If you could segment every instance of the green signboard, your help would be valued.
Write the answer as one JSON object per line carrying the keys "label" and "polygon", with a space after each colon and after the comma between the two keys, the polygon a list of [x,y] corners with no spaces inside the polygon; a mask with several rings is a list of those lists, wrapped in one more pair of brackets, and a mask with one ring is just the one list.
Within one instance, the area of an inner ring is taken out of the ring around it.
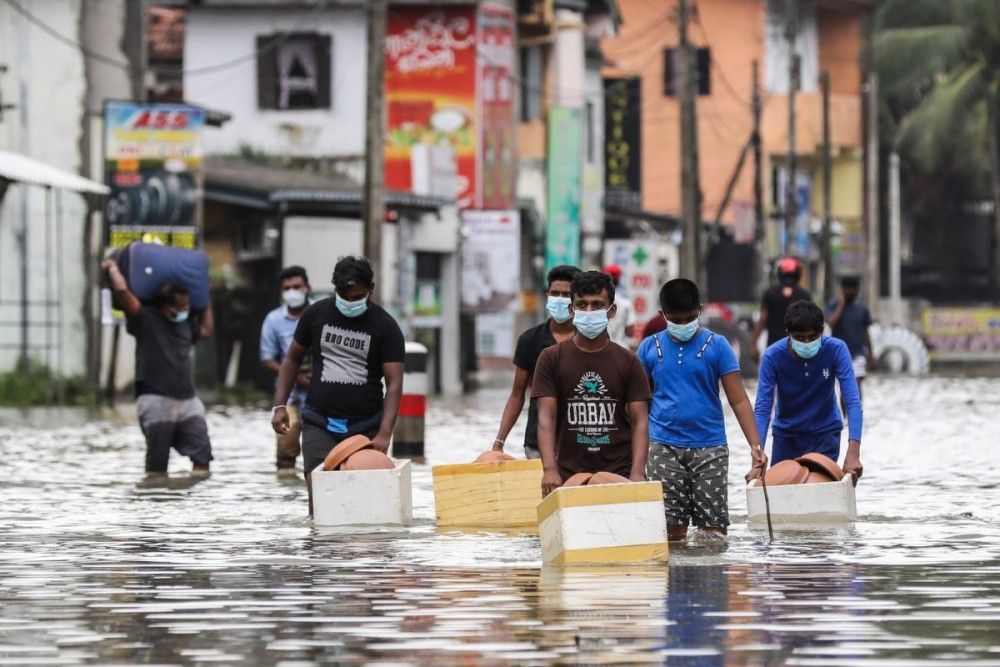
{"label": "green signboard", "polygon": [[580,215],[583,125],[582,109],[553,107],[549,110],[548,125],[548,145],[547,186],[548,218],[546,228],[546,264],[548,269],[561,264],[579,265],[580,261]]}

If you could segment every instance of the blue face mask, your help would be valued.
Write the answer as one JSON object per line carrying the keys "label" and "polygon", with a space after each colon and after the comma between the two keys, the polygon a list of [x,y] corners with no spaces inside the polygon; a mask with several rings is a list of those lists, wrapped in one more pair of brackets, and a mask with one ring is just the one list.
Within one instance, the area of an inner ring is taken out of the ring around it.
{"label": "blue face mask", "polygon": [[188,320],[190,312],[189,310],[184,310],[182,311],[177,311],[171,320],[175,323],[182,323]]}
{"label": "blue face mask", "polygon": [[593,339],[601,335],[607,328],[609,319],[607,310],[597,310],[595,311],[578,311],[573,314],[573,323],[577,331],[588,338]]}
{"label": "blue face mask", "polygon": [[356,301],[348,301],[342,298],[339,294],[335,294],[335,303],[338,310],[345,316],[351,318],[359,317],[366,312],[368,305],[368,296]]}
{"label": "blue face mask", "polygon": [[570,297],[547,296],[546,309],[550,316],[558,323],[563,323],[569,320],[573,316],[569,313]]}
{"label": "blue face mask", "polygon": [[667,320],[667,330],[669,335],[679,341],[685,342],[691,339],[697,332],[700,327],[698,318],[686,324],[676,324]]}
{"label": "blue face mask", "polygon": [[814,341],[807,343],[800,342],[792,338],[791,343],[792,348],[796,355],[804,359],[814,358],[820,349],[822,342],[822,338],[818,338]]}

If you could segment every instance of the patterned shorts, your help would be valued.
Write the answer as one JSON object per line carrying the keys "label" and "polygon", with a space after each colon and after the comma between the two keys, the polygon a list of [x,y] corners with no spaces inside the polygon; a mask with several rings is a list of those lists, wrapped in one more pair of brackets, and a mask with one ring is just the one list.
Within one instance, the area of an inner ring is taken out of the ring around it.
{"label": "patterned shorts", "polygon": [[647,459],[646,474],[648,479],[662,481],[666,519],[669,524],[714,527],[724,527],[729,525],[728,508],[728,446],[686,448],[651,442]]}

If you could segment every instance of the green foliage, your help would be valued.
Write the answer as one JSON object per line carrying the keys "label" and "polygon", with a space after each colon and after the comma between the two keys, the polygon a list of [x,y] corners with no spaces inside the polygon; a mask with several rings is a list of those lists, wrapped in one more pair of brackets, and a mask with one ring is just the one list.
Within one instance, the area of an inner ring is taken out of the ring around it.
{"label": "green foliage", "polygon": [[59,377],[43,364],[33,360],[26,361],[22,359],[15,370],[0,374],[0,405],[18,407],[62,405],[91,406],[98,404],[97,389],[80,376],[66,377]]}

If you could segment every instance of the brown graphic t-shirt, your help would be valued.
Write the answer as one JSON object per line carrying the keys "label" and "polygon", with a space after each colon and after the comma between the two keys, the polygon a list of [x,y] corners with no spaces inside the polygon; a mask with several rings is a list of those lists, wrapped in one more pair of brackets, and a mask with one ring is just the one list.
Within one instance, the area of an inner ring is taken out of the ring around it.
{"label": "brown graphic t-shirt", "polygon": [[534,371],[531,398],[553,397],[557,398],[556,457],[563,480],[578,472],[610,471],[627,477],[631,470],[631,424],[627,409],[627,403],[649,400],[651,395],[647,377],[637,357],[624,347],[610,343],[597,353],[580,350],[572,338],[543,350]]}

